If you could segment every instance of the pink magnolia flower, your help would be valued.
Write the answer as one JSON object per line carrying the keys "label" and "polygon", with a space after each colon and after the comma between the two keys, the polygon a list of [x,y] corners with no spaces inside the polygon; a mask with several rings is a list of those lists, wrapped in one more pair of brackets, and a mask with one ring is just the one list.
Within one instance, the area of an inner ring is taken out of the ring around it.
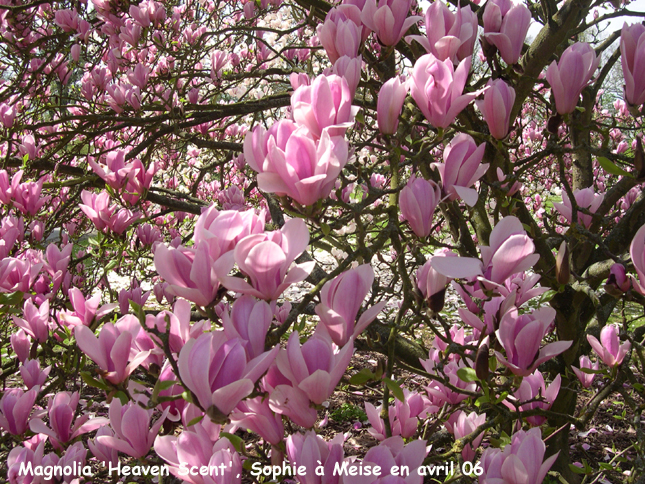
{"label": "pink magnolia flower", "polygon": [[119,398],[114,398],[109,409],[109,422],[116,435],[106,435],[97,436],[96,441],[103,445],[113,448],[132,457],[139,458],[145,457],[151,448],[168,412],[167,408],[158,420],[150,428],[150,419],[154,410],[146,410],[137,403],[132,401],[123,406]]}
{"label": "pink magnolia flower", "polygon": [[645,296],[645,225],[643,225],[636,233],[630,245],[630,255],[635,269],[638,276],[638,280],[632,277],[632,283],[635,290]]}
{"label": "pink magnolia flower", "polygon": [[115,437],[114,431],[109,426],[105,425],[98,429],[94,439],[87,441],[88,446],[94,457],[105,466],[109,466],[110,464],[115,468],[118,464],[118,450],[114,448],[105,445],[98,442],[98,437],[104,436]]}
{"label": "pink magnolia flower", "polygon": [[232,210],[218,211],[214,203],[206,209],[203,210],[196,223],[193,238],[195,245],[199,245],[202,241],[208,241],[209,245],[217,244],[220,254],[233,250],[240,240],[251,234],[261,234],[264,230],[265,224],[263,210],[258,216],[253,209],[244,211]]}
{"label": "pink magnolia flower", "polygon": [[144,293],[135,277],[132,282],[131,286],[129,290],[123,289],[119,292],[118,298],[120,311],[123,315],[128,313],[130,308],[130,301],[142,307],[144,306],[147,300],[150,295],[151,291],[148,291]]}
{"label": "pink magnolia flower", "polygon": [[31,484],[37,482],[35,476],[31,475],[24,475],[24,471],[25,467],[31,465],[32,470],[42,465],[44,453],[44,448],[45,442],[41,441],[35,448],[31,448],[27,445],[23,446],[17,445],[10,451],[7,460],[7,476],[9,484]]}
{"label": "pink magnolia flower", "polygon": [[482,114],[492,136],[497,139],[503,139],[507,136],[509,129],[510,114],[515,100],[515,90],[500,78],[487,83],[488,88],[484,94],[484,100],[475,102]]}
{"label": "pink magnolia flower", "polygon": [[412,4],[412,0],[379,0],[377,5],[377,0],[367,0],[362,10],[361,19],[364,25],[375,32],[382,44],[389,46],[393,46],[397,44],[410,27],[423,18],[419,16],[409,16],[410,8]]}
{"label": "pink magnolia flower", "polygon": [[511,371],[514,375],[525,376],[531,375],[540,364],[562,353],[572,345],[573,341],[557,341],[540,348],[541,343],[555,317],[555,310],[549,307],[544,307],[529,314],[519,315],[518,309],[513,307],[502,316],[499,327],[496,333],[498,339],[506,353],[506,358],[500,352],[496,352],[498,360]]}
{"label": "pink magnolia flower", "polygon": [[21,328],[34,340],[43,343],[49,338],[49,300],[45,300],[38,309],[29,298],[23,306],[23,313],[24,319],[12,316],[14,323]]}
{"label": "pink magnolia flower", "polygon": [[497,484],[502,482],[510,484],[541,484],[553,464],[558,456],[559,452],[544,460],[546,446],[541,437],[541,430],[537,426],[527,431],[521,430],[512,435],[511,442],[503,450],[489,446],[483,453],[480,461],[484,472],[479,478],[480,484]]}
{"label": "pink magnolia flower", "polygon": [[273,318],[273,313],[269,304],[264,301],[258,301],[253,296],[245,295],[235,301],[230,312],[225,311],[220,315],[225,334],[229,339],[238,338],[242,340],[249,359],[255,358],[263,353],[265,348],[265,340]]}
{"label": "pink magnolia flower", "polygon": [[339,352],[334,346],[331,338],[325,331],[318,331],[303,344],[300,344],[298,332],[294,331],[289,338],[286,349],[282,349],[278,354],[276,360],[279,371],[296,387],[303,391],[311,401],[320,405],[332,395],[337,385],[348,366],[354,350],[353,337]]}
{"label": "pink magnolia flower", "polygon": [[164,289],[168,294],[185,298],[201,306],[207,306],[212,303],[216,296],[220,281],[215,271],[226,273],[233,267],[233,261],[223,258],[216,245],[204,241],[191,249],[181,246],[177,248],[163,244],[156,245],[154,256],[154,264],[158,273],[169,284]]}
{"label": "pink magnolia flower", "polygon": [[[183,480],[192,484],[242,484],[242,462],[231,441],[225,438],[221,438],[213,442],[207,433],[199,426],[195,426],[195,431],[185,430],[178,436],[165,435],[157,437],[154,442],[154,451],[168,463],[169,472]],[[204,468],[208,469],[208,475],[186,475],[185,469],[194,468],[199,469]],[[222,466],[225,471],[221,472]]]}
{"label": "pink magnolia flower", "polygon": [[291,106],[295,123],[299,126],[304,126],[313,139],[319,139],[322,135],[325,128],[329,128],[329,137],[343,136],[346,129],[352,125],[358,108],[351,105],[352,97],[347,81],[342,77],[333,74],[328,76],[324,75],[317,76],[310,85],[299,87],[291,97]]}
{"label": "pink magnolia flower", "polygon": [[[591,213],[595,213],[602,203],[605,195],[595,193],[593,187],[578,189],[573,192],[577,207],[588,209]],[[566,218],[569,223],[572,223],[572,217],[573,207],[567,193],[563,189],[562,194],[563,203],[554,202],[553,205],[560,214]],[[587,228],[591,226],[593,220],[592,216],[578,211],[576,220]]]}
{"label": "pink magnolia flower", "polygon": [[440,0],[432,3],[425,13],[426,36],[406,36],[406,41],[416,40],[425,48],[427,52],[433,54],[438,60],[443,61],[449,59],[455,64],[472,55],[478,32],[478,23],[477,16],[469,6],[458,8],[455,15],[446,4]]}
{"label": "pink magnolia flower", "polygon": [[36,216],[42,207],[49,202],[50,197],[42,197],[41,191],[45,179],[41,178],[38,182],[23,182],[16,188],[13,194],[14,200],[14,206],[19,209],[22,213],[27,215]]}
{"label": "pink magnolia flower", "polygon": [[[550,385],[546,387],[542,373],[538,370],[530,375],[524,377],[521,382],[520,386],[514,394],[516,401],[519,406],[520,411],[526,411],[538,408],[549,411],[559,392],[561,384],[561,378],[560,373],[556,376]],[[546,421],[546,417],[534,415],[526,418],[527,422],[533,426],[539,426]],[[509,408],[514,409],[514,406],[510,403],[505,402]],[[522,402],[531,402],[522,404]]]}
{"label": "pink magnolia flower", "polygon": [[581,355],[579,361],[579,368],[571,366],[571,368],[575,374],[578,378],[583,388],[589,388],[592,384],[595,377],[595,373],[587,373],[581,370],[586,369],[595,370],[599,370],[599,362],[597,361],[592,364],[592,363],[589,357],[585,355]]}
{"label": "pink magnolia flower", "polygon": [[334,343],[342,347],[352,338],[356,338],[372,322],[385,306],[385,301],[380,302],[366,310],[356,322],[356,318],[364,300],[371,287],[374,280],[374,272],[370,264],[364,264],[346,271],[324,285],[320,294],[321,303],[316,306],[315,310],[326,330]]}
{"label": "pink magnolia flower", "polygon": [[149,247],[153,246],[155,242],[161,242],[163,238],[160,231],[155,227],[149,224],[145,223],[137,226],[136,233],[138,239],[144,246]]}
{"label": "pink magnolia flower", "polygon": [[324,48],[332,64],[334,64],[340,57],[345,56],[352,58],[357,57],[361,42],[362,26],[346,16],[343,11],[336,8],[331,8],[327,14],[324,22],[318,26],[317,31],[320,42]]}
{"label": "pink magnolia flower", "polygon": [[250,284],[238,277],[224,276],[220,277],[222,284],[230,290],[268,300],[276,300],[291,284],[299,282],[305,279],[313,269],[314,262],[307,262],[292,267],[292,263],[306,248],[309,242],[309,232],[304,222],[300,219],[289,219],[280,230],[267,233],[250,235],[241,240],[232,252],[225,255],[222,259],[234,258],[241,272],[249,277]]}
{"label": "pink magnolia flower", "polygon": [[106,167],[104,168],[93,160],[89,158],[88,163],[93,171],[111,187],[115,189],[119,189],[123,187],[127,181],[128,177],[132,175],[134,168],[132,164],[126,164],[125,161],[126,151],[122,150],[116,150],[108,153],[105,158]]}
{"label": "pink magnolia flower", "polygon": [[357,57],[341,56],[334,64],[331,73],[339,76],[343,78],[347,81],[351,99],[354,99],[356,91],[361,80],[362,68],[362,62],[363,64],[362,55]]}
{"label": "pink magnolia flower", "polygon": [[[320,435],[316,435],[314,431],[309,431],[304,434],[300,433],[295,433],[289,436],[286,443],[286,448],[289,462],[298,466],[304,466],[306,470],[305,474],[295,477],[302,484],[338,484],[340,481],[340,476],[334,474],[334,467],[342,463],[344,454],[343,445],[343,434],[337,434],[330,442],[326,442]],[[315,471],[318,466],[322,466],[323,470],[322,475],[318,475]]]}
{"label": "pink magnolia flower", "polygon": [[410,227],[417,236],[424,238],[429,236],[433,226],[432,223],[434,212],[441,199],[441,190],[435,182],[419,178],[413,175],[400,193],[399,200],[402,218],[410,224]]}
{"label": "pink magnolia flower", "polygon": [[[403,401],[396,399],[393,405],[389,406],[388,416],[390,423],[391,435],[406,438],[412,437],[418,431],[419,418],[425,418],[427,411],[428,399],[421,394],[404,389],[405,400]],[[378,440],[382,441],[386,439],[386,432],[384,420],[380,417],[382,406],[376,407],[369,402],[365,402],[365,409],[369,422],[372,427],[368,429],[369,433]]]}
{"label": "pink magnolia flower", "polygon": [[[367,452],[363,460],[358,466],[362,468],[358,476],[352,478],[352,484],[423,484],[423,476],[416,472],[427,454],[426,441],[422,440],[413,440],[406,445],[401,436],[394,436],[380,442],[378,446],[371,447]],[[400,468],[402,464],[409,468],[409,476],[402,478],[398,478],[389,473],[395,467]],[[374,476],[374,466],[380,466],[380,477]],[[372,475],[367,473],[366,468],[372,468]]]}
{"label": "pink magnolia flower", "polygon": [[50,398],[48,405],[49,427],[39,418],[35,418],[31,420],[29,425],[32,432],[43,434],[48,436],[53,446],[58,450],[64,448],[62,444],[66,444],[80,435],[95,430],[109,422],[108,418],[100,417],[92,417],[87,413],[80,416],[74,420],[80,397],[79,392],[59,392]]}
{"label": "pink magnolia flower", "polygon": [[[209,328],[210,322],[205,320],[191,324],[191,304],[184,299],[178,298],[174,304],[172,312],[168,311],[162,311],[154,315],[150,314],[146,315],[146,326],[149,328],[155,328],[160,332],[169,335],[169,347],[172,352],[178,354],[189,339],[199,337],[203,332]],[[162,341],[157,341],[158,346],[163,347]],[[153,340],[157,340],[156,336],[153,336]],[[170,329],[167,328],[170,323]]]}
{"label": "pink magnolia flower", "polygon": [[0,122],[4,127],[8,129],[12,127],[16,116],[16,111],[15,106],[9,105],[5,103],[0,103]]}
{"label": "pink magnolia flower", "polygon": [[[126,380],[129,376],[148,356],[148,352],[139,352],[134,358],[130,358],[132,341],[136,335],[117,322],[117,326],[112,323],[105,323],[99,333],[98,339],[89,327],[82,325],[75,326],[74,333],[77,344],[81,350],[99,366],[99,373],[107,380],[116,385]],[[120,321],[124,321],[123,317]]]}
{"label": "pink magnolia flower", "polygon": [[593,335],[587,335],[587,340],[601,360],[609,367],[615,367],[621,364],[623,360],[631,348],[631,341],[625,341],[621,346],[618,333],[620,332],[616,324],[605,325],[601,332],[599,342]]}
{"label": "pink magnolia flower", "polygon": [[349,157],[349,147],[347,141],[340,136],[331,136],[331,128],[325,128],[317,141],[312,138],[306,128],[302,127],[291,134],[283,151],[273,143],[273,138],[269,138],[267,155],[265,159],[263,170],[257,177],[259,188],[267,192],[282,195],[287,195],[303,206],[313,205],[319,200],[328,197]]}
{"label": "pink magnolia flower", "polygon": [[394,134],[397,129],[402,108],[409,89],[407,82],[402,82],[398,75],[384,83],[379,92],[377,100],[377,114],[378,126],[381,133],[386,134]]}
{"label": "pink magnolia flower", "polygon": [[19,291],[25,293],[29,291],[40,271],[43,265],[42,263],[33,263],[28,260],[18,259],[11,257],[6,257],[0,261],[0,292],[14,292]]}
{"label": "pink magnolia flower", "polygon": [[28,424],[31,412],[38,394],[39,387],[35,387],[25,392],[23,389],[11,388],[6,390],[0,400],[0,427],[11,434],[19,436],[23,435],[27,429]]}
{"label": "pink magnolia flower", "polygon": [[81,325],[90,326],[96,317],[100,319],[118,306],[117,302],[104,305],[99,308],[101,296],[100,293],[86,300],[79,288],[72,287],[68,293],[71,304],[74,311],[62,311],[59,315],[60,320],[65,323],[68,327],[72,327]]}
{"label": "pink magnolia flower", "polygon": [[98,195],[84,190],[81,193],[81,198],[84,203],[79,205],[81,209],[92,222],[99,231],[103,231],[108,225],[116,207],[115,205],[110,206],[110,196],[105,190]]}
{"label": "pink magnolia flower", "polygon": [[[487,2],[484,17],[485,26],[488,26],[488,30],[485,30],[484,39],[490,44],[494,45],[498,49],[503,60],[509,65],[516,64],[520,58],[525,39],[532,19],[531,13],[527,6],[522,3],[515,4],[506,9],[509,5],[505,2]],[[500,3],[504,5],[506,11],[502,11],[498,5]],[[493,28],[499,25],[499,28]]]}
{"label": "pink magnolia flower", "polygon": [[248,360],[242,339],[229,339],[223,331],[215,331],[202,334],[198,338],[189,340],[184,346],[179,354],[178,365],[182,380],[196,396],[202,408],[207,411],[212,418],[220,418],[227,415],[236,407],[238,403],[252,392],[256,381],[266,372],[279,349],[277,346],[270,351],[263,353],[252,360]]}
{"label": "pink magnolia flower", "polygon": [[435,163],[431,165],[437,169],[441,178],[444,191],[452,201],[460,197],[468,206],[473,206],[477,203],[478,195],[477,191],[470,187],[484,175],[488,168],[489,164],[480,164],[485,150],[485,142],[477,146],[472,137],[464,133],[460,133],[448,144],[443,153],[443,163]]}
{"label": "pink magnolia flower", "polygon": [[[453,425],[452,432],[454,435],[455,439],[461,439],[473,433],[478,427],[486,422],[486,414],[477,414],[475,411],[468,414],[464,411],[459,411]],[[476,454],[476,450],[479,446],[485,434],[482,432],[470,443],[464,446],[461,454],[464,461],[472,461]]]}
{"label": "pink magnolia flower", "polygon": [[[283,151],[285,150],[287,142],[290,138],[292,133],[299,127],[290,120],[284,119],[274,123],[267,131],[262,125],[257,125],[250,131],[246,134],[243,147],[245,160],[252,169],[258,173],[264,172],[267,164],[266,158],[269,150],[269,140],[272,139],[271,144],[272,150],[274,146]],[[0,187],[2,180],[0,171]]]}
{"label": "pink magnolia flower", "polygon": [[559,62],[553,61],[546,71],[546,78],[552,89],[557,112],[562,115],[570,113],[574,111],[583,88],[589,83],[600,62],[600,57],[597,58],[594,49],[587,43],[579,42],[572,45],[565,50],[560,58]]}
{"label": "pink magnolia flower", "polygon": [[31,343],[29,338],[25,331],[20,329],[16,332],[10,335],[10,340],[11,348],[20,362],[24,364],[29,357],[30,353]]}
{"label": "pink magnolia flower", "polygon": [[256,433],[266,441],[274,445],[280,444],[284,437],[284,426],[282,420],[282,416],[273,412],[270,407],[269,400],[262,397],[257,397],[240,402],[231,415],[231,423],[237,427],[250,430]]}
{"label": "pink magnolia flower", "polygon": [[28,390],[29,390],[35,387],[41,387],[47,379],[52,367],[49,366],[41,371],[39,359],[32,360],[28,359],[20,367],[20,373],[24,383]]}
{"label": "pink magnolia flower", "polygon": [[624,23],[621,34],[621,39],[620,44],[622,68],[625,81],[624,92],[626,101],[631,105],[638,106],[645,103],[645,26],[638,24],[628,25]]}
{"label": "pink magnolia flower", "polygon": [[455,119],[458,114],[479,94],[478,92],[462,94],[464,89],[471,65],[470,56],[460,62],[455,71],[451,60],[440,61],[433,54],[426,54],[416,61],[410,81],[411,95],[430,124],[436,128],[447,128]]}

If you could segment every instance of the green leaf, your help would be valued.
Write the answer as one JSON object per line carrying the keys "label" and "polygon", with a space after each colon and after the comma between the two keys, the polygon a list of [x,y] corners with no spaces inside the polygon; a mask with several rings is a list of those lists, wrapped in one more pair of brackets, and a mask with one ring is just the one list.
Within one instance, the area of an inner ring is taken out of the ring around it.
{"label": "green leaf", "polygon": [[321,230],[324,236],[328,236],[330,233],[331,229],[329,225],[325,223],[321,223]]}
{"label": "green leaf", "polygon": [[384,380],[385,384],[396,398],[403,402],[405,401],[404,393],[399,383],[389,378],[385,377]]}
{"label": "green leaf", "polygon": [[18,291],[11,293],[0,293],[0,305],[5,306],[16,306],[20,305],[23,301],[23,292]]}
{"label": "green leaf", "polygon": [[480,407],[482,404],[487,403],[490,401],[488,397],[486,396],[480,396],[475,402],[475,406]]}
{"label": "green leaf", "polygon": [[187,426],[189,427],[194,425],[200,422],[204,417],[204,415],[199,415],[201,416],[198,416],[189,421]]}
{"label": "green leaf", "polygon": [[457,375],[461,380],[465,382],[469,382],[478,381],[478,379],[475,370],[471,368],[462,368],[457,371]]}
{"label": "green leaf", "polygon": [[357,373],[351,376],[349,380],[350,384],[355,385],[362,385],[367,382],[375,379],[375,374],[367,368],[363,368]]}
{"label": "green leaf", "polygon": [[586,471],[583,469],[573,464],[569,464],[569,467],[572,472],[578,474],[586,474]]}
{"label": "green leaf", "polygon": [[606,157],[598,157],[597,160],[599,164],[607,173],[615,175],[632,177],[632,175],[623,169],[618,166]]}
{"label": "green leaf", "polygon": [[227,438],[233,445],[235,449],[239,452],[243,452],[242,451],[244,444],[244,443],[243,439],[236,435],[225,432],[221,432],[220,434],[220,438],[223,437]]}
{"label": "green leaf", "polygon": [[105,270],[108,271],[112,270],[113,269],[118,266],[119,262],[118,260],[114,259],[113,259],[106,265]]}
{"label": "green leaf", "polygon": [[80,373],[83,380],[87,385],[107,391],[109,390],[109,387],[104,383],[92,377],[90,373],[82,371],[81,373]]}

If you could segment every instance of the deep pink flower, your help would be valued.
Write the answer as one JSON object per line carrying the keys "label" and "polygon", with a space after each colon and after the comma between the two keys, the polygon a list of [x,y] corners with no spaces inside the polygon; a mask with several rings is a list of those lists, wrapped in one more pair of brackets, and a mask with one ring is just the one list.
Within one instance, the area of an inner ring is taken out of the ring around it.
{"label": "deep pink flower", "polygon": [[617,325],[613,324],[609,324],[604,327],[601,332],[599,342],[593,335],[587,335],[587,340],[597,354],[606,365],[610,367],[614,367],[620,365],[631,348],[631,341],[625,341],[621,346],[619,338],[619,330]]}
{"label": "deep pink flower", "polygon": [[470,56],[460,62],[456,70],[450,60],[441,61],[431,54],[426,54],[416,61],[410,83],[411,95],[430,124],[436,128],[447,128],[455,119],[458,114],[480,93],[478,92],[463,94],[464,89],[471,65]]}
{"label": "deep pink flower", "polygon": [[[522,3],[512,4],[509,9],[503,12],[498,7],[499,2],[487,2],[484,17],[485,26],[488,26],[488,30],[485,30],[484,39],[490,44],[496,46],[503,60],[510,65],[515,64],[519,61],[526,36],[528,32],[532,17],[531,13],[528,7]],[[499,24],[499,29],[495,28]]]}
{"label": "deep pink flower", "polygon": [[565,50],[560,58],[559,62],[553,61],[546,71],[546,78],[552,89],[557,112],[562,115],[570,113],[574,111],[583,88],[589,83],[601,60],[596,54],[592,46],[582,41],[572,45]]}
{"label": "deep pink flower", "polygon": [[399,77],[394,77],[383,84],[379,92],[377,103],[377,114],[378,126],[381,133],[386,134],[394,134],[397,129],[402,108],[409,89],[407,82],[402,82]]}
{"label": "deep pink flower", "polygon": [[558,456],[559,452],[544,460],[544,455],[546,451],[546,446],[541,437],[541,431],[538,427],[525,431],[521,430],[512,435],[511,442],[503,450],[489,446],[483,453],[480,461],[484,472],[479,478],[480,484],[498,484],[502,483],[515,484],[541,484]]}
{"label": "deep pink flower", "polygon": [[441,200],[441,190],[435,182],[419,178],[413,175],[400,193],[399,200],[402,218],[408,222],[413,232],[418,236],[424,238],[429,236],[433,226],[432,222],[434,213],[437,206]]}
{"label": "deep pink flower", "polygon": [[[577,189],[573,192],[577,207],[587,209],[592,213],[596,212],[602,203],[605,195],[595,193],[594,188],[590,187],[582,189]],[[566,191],[562,190],[562,203],[554,202],[553,204],[557,211],[566,218],[570,224],[572,220],[573,207]],[[577,222],[588,228],[592,225],[593,220],[592,216],[578,211],[577,216]]]}
{"label": "deep pink flower", "polygon": [[461,198],[468,206],[473,206],[477,203],[478,195],[477,191],[470,187],[486,173],[489,165],[481,163],[485,149],[485,142],[477,146],[472,137],[464,133],[460,133],[448,144],[443,153],[443,163],[435,163],[431,165],[437,169],[441,178],[444,191],[452,201]]}
{"label": "deep pink flower", "polygon": [[478,32],[478,23],[477,16],[471,9],[469,5],[464,7],[458,8],[456,14],[451,11],[449,7],[440,0],[432,3],[425,13],[426,36],[406,36],[406,41],[416,40],[425,48],[427,52],[432,54],[441,61],[449,59],[455,64],[472,55]]}
{"label": "deep pink flower", "polygon": [[249,277],[250,284],[238,277],[224,276],[220,277],[222,284],[230,290],[268,300],[276,300],[291,284],[299,282],[305,279],[313,269],[315,262],[307,262],[292,267],[292,263],[306,248],[309,242],[309,232],[304,222],[300,219],[289,219],[280,230],[262,234],[255,234],[247,236],[238,243],[233,252],[230,252],[220,259],[235,260],[241,272]]}
{"label": "deep pink flower", "polygon": [[364,25],[375,32],[382,44],[389,46],[393,46],[397,44],[410,27],[423,18],[419,16],[408,16],[412,4],[412,0],[378,0],[378,7],[376,0],[367,0],[362,10],[361,19]]}
{"label": "deep pink flower", "polygon": [[487,83],[488,88],[484,94],[484,99],[476,101],[478,107],[482,114],[492,136],[497,139],[503,139],[507,136],[509,129],[510,114],[515,100],[515,90],[500,78]]}
{"label": "deep pink flower", "polygon": [[624,91],[625,95],[625,99],[630,105],[638,106],[645,103],[645,26],[639,23],[631,25],[624,23],[621,34],[621,39],[620,44],[622,68],[625,81]]}

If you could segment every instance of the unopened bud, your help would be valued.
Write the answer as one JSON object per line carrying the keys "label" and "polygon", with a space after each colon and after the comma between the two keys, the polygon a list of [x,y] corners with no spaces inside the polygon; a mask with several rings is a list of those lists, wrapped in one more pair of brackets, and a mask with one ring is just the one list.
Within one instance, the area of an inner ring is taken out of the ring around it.
{"label": "unopened bud", "polygon": [[482,381],[486,381],[488,377],[489,371],[489,347],[486,343],[478,349],[476,356],[475,365],[475,369],[477,377]]}
{"label": "unopened bud", "polygon": [[570,268],[569,253],[568,247],[566,241],[563,241],[560,247],[557,255],[556,264],[556,279],[559,284],[567,284],[570,279],[571,272]]}

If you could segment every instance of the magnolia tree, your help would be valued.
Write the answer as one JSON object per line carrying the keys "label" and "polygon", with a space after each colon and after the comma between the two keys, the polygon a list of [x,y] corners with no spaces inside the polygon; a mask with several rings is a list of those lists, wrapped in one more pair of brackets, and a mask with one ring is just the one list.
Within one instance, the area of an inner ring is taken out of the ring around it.
{"label": "magnolia tree", "polygon": [[[409,0],[348,0],[333,5],[321,0],[229,1],[1,0],[0,5],[0,203],[0,288],[2,389],[0,403],[0,474],[10,483],[109,482],[130,472],[146,480],[200,484],[258,482],[422,484],[436,481],[529,484],[544,482],[644,482],[645,438],[642,427],[645,354],[639,319],[645,299],[645,162],[641,138],[645,95],[645,28],[627,3],[580,0],[513,3],[509,0],[416,4]],[[571,463],[569,438],[590,428],[605,404],[617,398],[630,410],[630,441],[612,460]],[[328,412],[350,397],[365,417],[334,436],[328,430]],[[623,29],[607,27],[607,19],[625,19]],[[171,476],[151,477],[165,463]],[[362,446],[350,443],[359,432]]]}

